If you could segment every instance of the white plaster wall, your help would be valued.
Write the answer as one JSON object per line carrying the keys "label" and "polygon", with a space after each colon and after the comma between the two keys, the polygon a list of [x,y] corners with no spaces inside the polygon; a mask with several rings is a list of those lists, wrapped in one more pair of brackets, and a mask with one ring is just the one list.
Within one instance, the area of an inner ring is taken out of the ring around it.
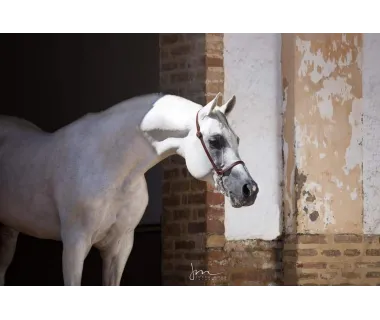
{"label": "white plaster wall", "polygon": [[371,234],[380,234],[380,65],[379,61],[380,53],[380,34],[363,34],[363,60],[362,67],[363,89],[363,181],[364,203],[363,225],[364,233]]}
{"label": "white plaster wall", "polygon": [[240,137],[240,155],[254,179],[258,184],[260,191],[255,204],[246,208],[234,209],[226,198],[225,229],[225,235],[228,240],[256,239],[271,240],[280,235],[282,228],[281,224],[282,190],[281,186],[282,176],[282,118],[281,114],[282,102],[281,75],[281,34],[224,34],[225,99],[229,99],[235,93],[237,100],[236,106],[230,117],[231,125]]}

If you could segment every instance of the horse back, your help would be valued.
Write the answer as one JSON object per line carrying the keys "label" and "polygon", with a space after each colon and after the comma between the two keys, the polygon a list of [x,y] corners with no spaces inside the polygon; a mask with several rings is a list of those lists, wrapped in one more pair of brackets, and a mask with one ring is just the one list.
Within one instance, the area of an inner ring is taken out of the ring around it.
{"label": "horse back", "polygon": [[10,116],[0,115],[0,137],[4,137],[7,135],[12,134],[16,134],[20,132],[31,131],[42,131],[41,129],[32,123],[24,119]]}

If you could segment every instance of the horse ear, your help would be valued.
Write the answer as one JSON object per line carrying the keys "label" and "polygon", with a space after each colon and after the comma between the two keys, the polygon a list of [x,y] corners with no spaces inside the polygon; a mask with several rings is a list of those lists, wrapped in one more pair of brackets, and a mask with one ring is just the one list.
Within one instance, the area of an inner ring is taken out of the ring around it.
{"label": "horse ear", "polygon": [[234,94],[226,103],[219,107],[219,110],[227,116],[228,116],[233,109],[236,103],[236,97]]}
{"label": "horse ear", "polygon": [[208,103],[204,108],[205,115],[210,115],[217,106],[218,100],[221,94],[220,91],[215,97],[215,98]]}

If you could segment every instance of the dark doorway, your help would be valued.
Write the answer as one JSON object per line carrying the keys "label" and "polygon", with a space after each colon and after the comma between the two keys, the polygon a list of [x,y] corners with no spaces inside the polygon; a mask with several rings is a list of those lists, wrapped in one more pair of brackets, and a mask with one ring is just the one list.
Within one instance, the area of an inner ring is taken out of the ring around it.
{"label": "dark doorway", "polygon": [[[85,35],[75,34],[65,35],[53,34],[39,35],[27,34],[1,35],[0,66],[1,87],[0,104],[0,114],[11,115],[27,119],[43,129],[51,132],[70,123],[89,112],[96,112],[104,110],[123,100],[139,95],[159,91],[159,49],[158,34],[133,34],[101,35],[91,34]],[[134,246],[123,276],[122,285],[161,285],[161,231],[160,227],[161,203],[161,167],[157,166],[146,174],[150,193],[150,202],[146,213],[135,235]],[[7,273],[5,285],[63,285],[61,262],[62,243],[37,239],[20,234],[15,257]],[[98,252],[93,248],[85,262],[82,285],[101,285],[101,262]]]}

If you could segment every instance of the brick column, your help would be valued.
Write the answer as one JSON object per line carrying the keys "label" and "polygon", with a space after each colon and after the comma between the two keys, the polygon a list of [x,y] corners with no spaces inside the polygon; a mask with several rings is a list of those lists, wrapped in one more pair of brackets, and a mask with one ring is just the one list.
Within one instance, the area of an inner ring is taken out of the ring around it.
{"label": "brick column", "polygon": [[[224,245],[224,227],[223,223],[224,211],[223,206],[225,197],[216,193],[204,183],[197,181],[189,175],[183,159],[178,156],[173,156],[164,161],[163,210],[162,224],[163,228],[163,285],[203,285],[207,283],[206,278],[190,280],[191,264],[196,269],[208,270],[206,248]],[[219,91],[223,93],[223,38],[222,34],[160,34],[160,82],[162,91],[179,95],[204,105],[214,97]]]}

